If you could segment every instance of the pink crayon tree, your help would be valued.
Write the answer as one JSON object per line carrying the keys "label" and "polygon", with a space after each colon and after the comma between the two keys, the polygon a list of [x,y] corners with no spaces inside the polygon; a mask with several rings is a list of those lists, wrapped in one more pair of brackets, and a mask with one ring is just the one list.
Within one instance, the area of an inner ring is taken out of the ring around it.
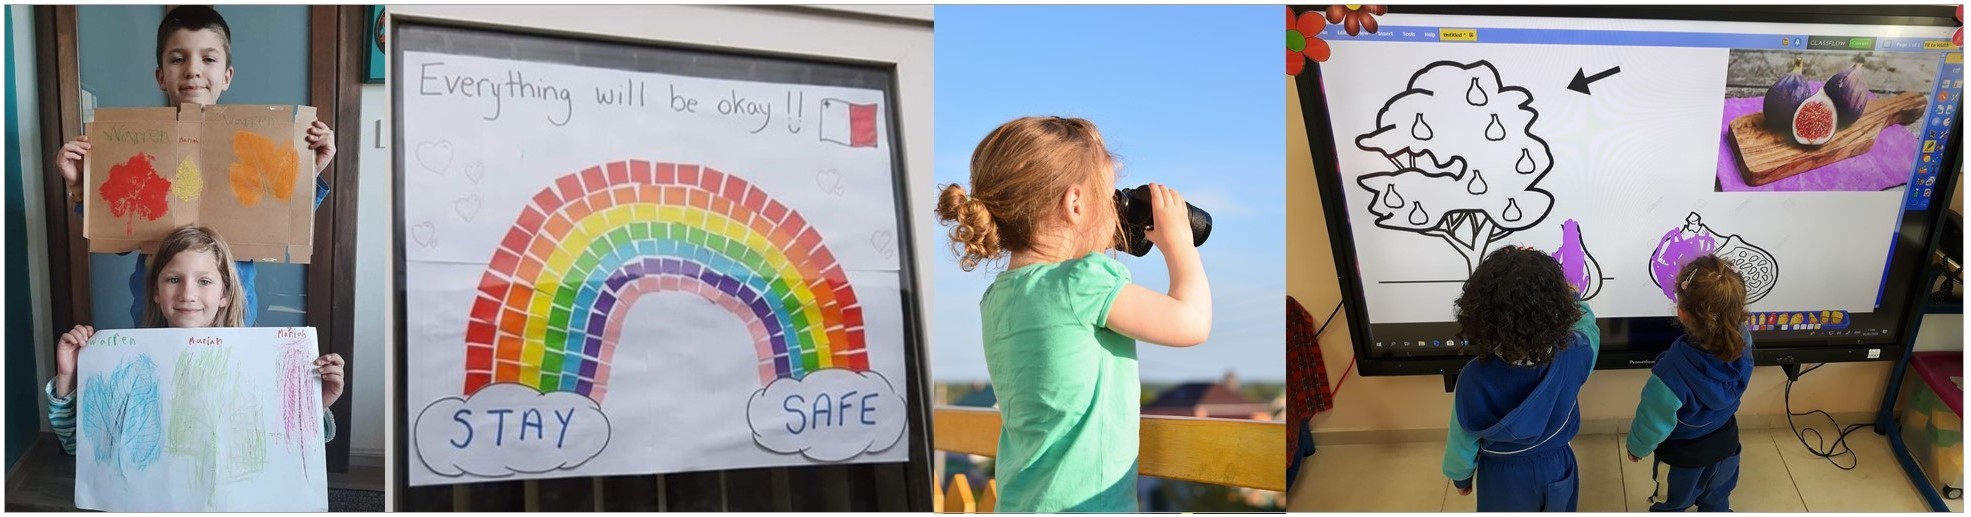
{"label": "pink crayon tree", "polygon": [[1430,64],[1411,77],[1407,89],[1391,98],[1377,115],[1377,129],[1356,138],[1358,148],[1379,153],[1388,159],[1393,169],[1359,176],[1356,183],[1373,194],[1368,208],[1379,227],[1441,238],[1465,259],[1468,273],[1497,242],[1514,233],[1539,225],[1553,208],[1554,196],[1536,186],[1554,165],[1547,143],[1531,131],[1538,114],[1531,106],[1532,96],[1524,87],[1502,85],[1497,69],[1484,60],[1468,64],[1442,61]]}

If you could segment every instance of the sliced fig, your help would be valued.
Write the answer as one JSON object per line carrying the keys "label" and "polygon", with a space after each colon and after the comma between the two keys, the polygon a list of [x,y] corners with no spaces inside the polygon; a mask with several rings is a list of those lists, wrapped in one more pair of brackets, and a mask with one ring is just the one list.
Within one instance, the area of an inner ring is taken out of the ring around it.
{"label": "sliced fig", "polygon": [[1826,91],[1820,91],[1811,96],[1799,105],[1793,112],[1790,133],[1794,142],[1809,146],[1817,146],[1827,143],[1838,129],[1840,120],[1837,105],[1828,95]]}
{"label": "sliced fig", "polygon": [[1804,61],[1796,59],[1791,72],[1781,77],[1768,91],[1763,100],[1763,111],[1767,129],[1777,135],[1788,136],[1792,135],[1793,116],[1801,104],[1817,92],[1801,73]]}

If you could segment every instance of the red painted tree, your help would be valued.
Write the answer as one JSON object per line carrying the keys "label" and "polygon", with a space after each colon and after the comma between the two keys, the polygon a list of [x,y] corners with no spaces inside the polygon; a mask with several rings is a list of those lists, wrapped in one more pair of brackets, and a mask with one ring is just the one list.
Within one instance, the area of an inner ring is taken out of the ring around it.
{"label": "red painted tree", "polygon": [[107,202],[113,217],[126,218],[126,233],[134,233],[134,221],[139,216],[151,221],[161,218],[169,209],[167,197],[171,189],[171,182],[158,174],[153,164],[153,156],[140,153],[131,157],[128,161],[110,167],[108,178],[100,189],[100,195]]}

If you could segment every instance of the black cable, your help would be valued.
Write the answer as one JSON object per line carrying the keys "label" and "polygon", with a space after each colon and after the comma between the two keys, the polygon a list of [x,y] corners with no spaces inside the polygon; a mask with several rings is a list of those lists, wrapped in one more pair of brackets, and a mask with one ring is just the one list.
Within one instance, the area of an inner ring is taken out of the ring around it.
{"label": "black cable", "polygon": [[1344,303],[1338,302],[1335,308],[1319,328],[1314,336],[1317,339],[1321,335],[1332,321],[1342,307]]}
{"label": "black cable", "polygon": [[[1859,460],[1854,450],[1845,443],[1846,438],[1853,432],[1872,425],[1865,423],[1841,427],[1832,415],[1822,410],[1814,410],[1796,413],[1791,410],[1790,397],[1793,385],[1799,377],[1818,369],[1827,363],[1821,363],[1800,372],[1797,376],[1789,376],[1784,389],[1784,403],[1789,427],[1803,446],[1813,455],[1824,458],[1837,468],[1846,471],[1855,469]],[[1801,429],[1796,426],[1793,420],[1793,416],[1806,416],[1817,413],[1823,414],[1834,427],[1840,429],[1836,440],[1831,444],[1825,443],[1825,436],[1818,430],[1813,428]],[[1849,465],[1843,466],[1834,459],[1840,456],[1848,456],[1853,459]],[[1807,432],[1812,432],[1820,447],[1808,444],[1806,437]]]}

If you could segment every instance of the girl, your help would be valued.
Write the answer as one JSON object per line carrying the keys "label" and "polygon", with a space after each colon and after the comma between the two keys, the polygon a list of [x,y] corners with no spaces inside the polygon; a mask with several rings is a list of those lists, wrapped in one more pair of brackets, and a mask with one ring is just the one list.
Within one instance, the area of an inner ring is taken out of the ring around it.
{"label": "girl", "polygon": [[1683,266],[1676,290],[1677,318],[1687,332],[1657,357],[1643,392],[1626,445],[1631,462],[1655,454],[1652,472],[1659,488],[1651,497],[1653,511],[1683,511],[1695,504],[1700,511],[1730,511],[1728,499],[1738,479],[1740,445],[1735,417],[1753,369],[1744,280],[1731,262],[1707,254]]}
{"label": "girl", "polygon": [[1600,333],[1589,305],[1579,299],[1580,291],[1565,279],[1559,263],[1545,253],[1526,247],[1503,248],[1485,257],[1466,282],[1454,306],[1461,339],[1478,353],[1457,378],[1443,470],[1462,494],[1470,495],[1476,474],[1479,511],[1575,511],[1578,488],[1575,456],[1569,442],[1579,430],[1578,393],[1595,366]]}
{"label": "girl", "polygon": [[999,512],[1135,512],[1140,391],[1135,348],[1137,339],[1170,346],[1193,346],[1207,339],[1211,318],[1209,291],[1181,196],[1163,185],[1151,185],[1154,223],[1146,235],[1163,254],[1170,275],[1168,296],[1131,283],[1127,268],[1103,253],[1117,246],[1120,227],[1114,203],[1115,164],[1093,123],[1077,118],[1027,117],[1004,124],[985,137],[971,158],[971,195],[957,184],[943,188],[937,209],[966,271],[1010,253],[1009,269],[997,275],[979,303],[986,362],[1003,417],[995,469],[999,490]]}
{"label": "girl", "polygon": [[[242,290],[231,252],[217,233],[203,226],[187,225],[177,229],[161,242],[146,276],[153,296],[148,300],[144,322],[146,327],[194,328],[243,326]],[[93,335],[93,327],[79,325],[59,338],[57,346],[57,373],[45,388],[51,426],[66,453],[75,454],[75,370],[79,353]],[[343,358],[331,352],[314,361],[322,378],[323,408],[331,406],[342,393],[345,379]],[[336,433],[333,417],[326,410],[323,414],[324,441],[332,440]]]}

